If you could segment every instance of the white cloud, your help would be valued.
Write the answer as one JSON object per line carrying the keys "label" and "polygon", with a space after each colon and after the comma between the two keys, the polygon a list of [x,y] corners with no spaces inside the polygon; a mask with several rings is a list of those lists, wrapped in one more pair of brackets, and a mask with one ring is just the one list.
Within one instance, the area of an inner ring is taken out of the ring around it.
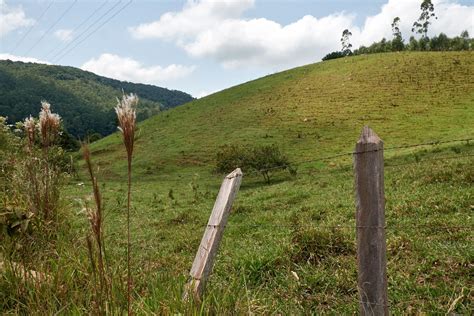
{"label": "white cloud", "polygon": [[144,24],[129,29],[135,38],[141,39],[148,38],[177,39],[182,39],[199,35],[199,33],[213,28],[228,19],[238,19],[244,11],[254,6],[254,0],[221,0],[217,1],[213,0],[208,0],[196,1],[188,0],[181,12],[169,12],[162,15],[158,21]]}
{"label": "white cloud", "polygon": [[51,64],[49,62],[45,61],[30,57],[18,56],[6,53],[0,53],[0,60],[5,60],[18,61],[36,63],[47,64]]}
{"label": "white cloud", "polygon": [[[130,28],[131,35],[138,39],[149,39],[154,38],[173,41],[191,56],[198,58],[209,58],[217,61],[227,68],[255,66],[277,70],[316,61],[329,52],[340,49],[340,37],[343,29],[349,28],[353,33],[352,42],[355,48],[361,45],[369,45],[375,41],[379,41],[382,37],[391,38],[391,23],[396,16],[401,18],[400,29],[407,40],[411,33],[411,26],[420,14],[420,0],[389,0],[376,15],[367,17],[362,27],[355,25],[355,15],[348,13],[337,13],[319,18],[308,15],[292,23],[286,25],[264,18],[245,19],[242,14],[254,5],[254,0],[236,1],[231,0],[221,1],[206,0],[196,1],[189,0],[180,12],[169,12],[162,15],[159,20]],[[474,35],[474,6],[461,6],[453,0],[433,0],[438,18],[430,27],[430,34],[437,34],[443,32],[450,36],[459,35],[464,28]]]}
{"label": "white cloud", "polygon": [[70,42],[73,38],[73,30],[69,29],[59,29],[55,31],[54,34],[57,38],[64,42]]}
{"label": "white cloud", "polygon": [[8,5],[5,0],[0,0],[0,38],[11,32],[19,28],[26,27],[32,25],[35,21],[32,19],[27,18],[25,13],[22,7],[20,6],[13,7]]}
{"label": "white cloud", "polygon": [[188,66],[172,64],[165,67],[159,66],[154,66],[146,67],[139,62],[131,58],[123,57],[117,55],[105,53],[101,55],[96,59],[94,58],[84,63],[81,67],[81,69],[93,72],[97,74],[120,80],[134,82],[153,84],[162,84],[182,78],[186,77],[194,71],[195,66]]}
{"label": "white cloud", "polygon": [[350,26],[354,17],[343,14],[337,14],[318,19],[312,16],[305,16],[294,23],[283,26],[273,21],[265,19],[237,20],[227,20],[218,28],[202,32],[191,42],[184,45],[185,50],[193,57],[210,57],[220,61],[225,68],[232,68],[249,66],[278,67],[284,68],[318,60],[319,54],[336,49],[339,44],[339,34],[334,34],[336,40],[327,35],[337,30],[342,30]]}

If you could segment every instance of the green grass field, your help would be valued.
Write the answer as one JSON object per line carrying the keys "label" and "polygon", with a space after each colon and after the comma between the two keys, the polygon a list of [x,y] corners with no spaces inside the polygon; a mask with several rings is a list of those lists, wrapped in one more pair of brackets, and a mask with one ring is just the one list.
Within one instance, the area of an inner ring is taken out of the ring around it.
{"label": "green grass field", "polygon": [[[140,124],[134,158],[132,226],[133,242],[132,262],[135,285],[134,311],[138,314],[322,314],[353,314],[358,312],[353,174],[351,154],[324,160],[320,158],[353,151],[363,125],[370,125],[385,142],[385,180],[388,272],[390,311],[394,314],[444,314],[448,312],[470,314],[473,309],[473,218],[474,148],[472,141],[444,142],[449,140],[474,138],[474,56],[472,52],[452,53],[393,53],[340,59],[301,67],[243,84],[162,113]],[[244,173],[242,185],[230,217],[203,303],[200,307],[184,304],[180,298],[223,176],[213,173],[215,152],[224,144],[277,144],[299,169],[295,178],[283,171],[274,173],[271,184],[267,185],[258,175]],[[84,173],[71,180],[64,190],[71,227],[59,240],[55,259],[46,259],[46,267],[57,274],[58,283],[39,294],[35,292],[25,296],[1,295],[6,312],[31,311],[40,306],[44,312],[83,313],[89,310],[92,299],[84,237],[88,228],[86,219],[75,200],[91,194]],[[126,157],[119,133],[92,144],[92,157],[97,166],[104,200],[107,254],[113,270],[124,272],[126,239]],[[388,149],[393,147],[426,142],[441,143],[410,148]],[[3,289],[14,288],[2,282]]]}

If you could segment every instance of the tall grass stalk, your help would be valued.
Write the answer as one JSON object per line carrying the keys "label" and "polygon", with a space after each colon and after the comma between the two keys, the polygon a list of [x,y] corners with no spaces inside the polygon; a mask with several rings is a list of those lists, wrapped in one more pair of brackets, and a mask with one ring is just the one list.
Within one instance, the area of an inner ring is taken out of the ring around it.
{"label": "tall grass stalk", "polygon": [[115,108],[119,123],[119,129],[122,133],[123,139],[127,154],[128,178],[127,210],[127,300],[128,314],[131,315],[131,297],[132,289],[131,266],[131,249],[130,226],[131,191],[132,171],[132,160],[134,144],[136,121],[136,107],[138,103],[138,97],[134,93],[129,95],[123,95],[122,100],[117,100],[118,104]]}
{"label": "tall grass stalk", "polygon": [[[95,282],[94,289],[96,295],[95,302],[98,314],[106,314],[108,310],[108,303],[111,303],[109,280],[106,272],[105,253],[105,246],[103,228],[103,217],[102,200],[97,179],[94,174],[89,146],[83,143],[82,147],[84,160],[85,160],[88,172],[92,185],[95,206],[93,209],[86,204],[86,211],[92,231],[92,236],[95,243],[94,247],[91,235],[87,235],[87,244],[90,260]],[[96,256],[95,253],[94,249],[98,250]]]}
{"label": "tall grass stalk", "polygon": [[26,154],[31,158],[26,160],[26,168],[28,175],[30,184],[32,188],[32,193],[31,191],[33,201],[30,204],[30,210],[33,214],[38,215],[41,207],[41,201],[38,177],[36,176],[35,172],[35,168],[38,163],[38,159],[30,159],[35,156],[35,151],[36,127],[36,122],[34,118],[30,114],[30,117],[25,119],[23,123],[24,130],[27,137],[27,147]]}

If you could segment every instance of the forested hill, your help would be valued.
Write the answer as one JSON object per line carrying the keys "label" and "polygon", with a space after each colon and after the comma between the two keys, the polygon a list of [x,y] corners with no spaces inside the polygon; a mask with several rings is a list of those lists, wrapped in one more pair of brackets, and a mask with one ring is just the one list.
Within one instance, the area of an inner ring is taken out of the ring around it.
{"label": "forested hill", "polygon": [[151,85],[124,82],[96,75],[73,67],[57,66],[41,64],[17,62],[6,60],[0,60],[0,116],[7,116],[10,123],[22,120],[31,114],[36,116],[40,109],[40,100],[46,100],[52,104],[53,111],[60,114],[68,131],[75,136],[82,137],[88,134],[97,133],[108,135],[116,130],[115,114],[113,109],[116,104],[116,97],[121,96],[122,90],[126,93],[136,93],[140,98],[140,106],[138,112],[138,120],[143,120],[157,113],[161,110],[174,107],[193,100],[192,96],[181,91],[171,90]]}

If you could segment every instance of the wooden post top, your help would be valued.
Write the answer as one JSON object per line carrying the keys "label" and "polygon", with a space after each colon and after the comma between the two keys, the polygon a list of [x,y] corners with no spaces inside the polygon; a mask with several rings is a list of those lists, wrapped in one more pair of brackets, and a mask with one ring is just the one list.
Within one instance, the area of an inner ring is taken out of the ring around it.
{"label": "wooden post top", "polygon": [[377,144],[378,143],[383,143],[382,141],[376,133],[368,126],[364,126],[361,133],[360,137],[358,141],[358,144],[362,144],[373,143]]}
{"label": "wooden post top", "polygon": [[231,179],[237,177],[244,175],[243,174],[240,168],[235,169],[233,172],[232,172],[226,176],[226,179]]}

